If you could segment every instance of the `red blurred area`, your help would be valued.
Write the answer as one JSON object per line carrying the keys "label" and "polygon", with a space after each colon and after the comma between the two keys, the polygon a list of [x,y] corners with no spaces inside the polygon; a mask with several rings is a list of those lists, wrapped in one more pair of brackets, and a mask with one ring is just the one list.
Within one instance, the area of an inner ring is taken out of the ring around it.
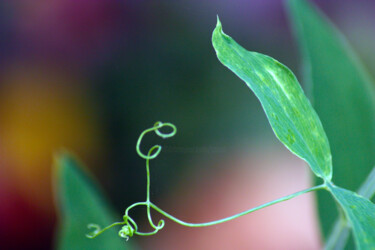
{"label": "red blurred area", "polygon": [[[2,170],[0,173],[0,200],[1,204],[0,209],[0,219],[1,223],[0,232],[0,240],[2,249],[51,249],[53,236],[54,220],[47,216],[42,210],[36,209],[33,201],[30,201],[23,191],[26,186],[14,186],[19,185],[15,180]],[[6,176],[9,178],[4,178]]]}

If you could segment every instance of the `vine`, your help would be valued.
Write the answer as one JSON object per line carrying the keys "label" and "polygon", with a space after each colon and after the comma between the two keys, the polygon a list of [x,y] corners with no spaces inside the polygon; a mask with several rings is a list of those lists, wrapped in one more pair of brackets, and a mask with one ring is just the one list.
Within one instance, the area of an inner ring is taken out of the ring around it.
{"label": "vine", "polygon": [[[326,183],[316,186],[294,193],[264,204],[223,219],[213,221],[204,223],[191,223],[185,222],[171,215],[155,205],[150,200],[150,175],[149,164],[150,160],[154,159],[161,153],[162,146],[158,145],[153,145],[145,156],[140,149],[141,143],[143,138],[147,133],[154,132],[160,137],[164,139],[169,138],[175,135],[178,129],[171,123],[156,122],[153,127],[145,130],[141,133],[136,145],[136,151],[140,157],[146,160],[147,186],[146,197],[146,201],[142,202],[138,202],[131,205],[126,209],[123,217],[123,221],[114,223],[102,229],[98,224],[89,224],[87,228],[95,230],[85,235],[89,238],[94,238],[101,234],[105,231],[113,227],[122,225],[122,227],[119,231],[119,236],[127,240],[134,235],[147,236],[154,235],[165,226],[165,222],[162,218],[156,225],[154,222],[151,215],[151,208],[167,218],[181,225],[189,227],[203,227],[215,225],[232,220],[258,210],[296,197],[309,192],[327,188]],[[147,217],[150,225],[154,230],[150,232],[142,232],[138,231],[138,226],[134,220],[129,215],[129,211],[138,206],[146,206],[147,210]],[[164,133],[159,130],[164,127],[168,127],[173,130],[168,133]]]}

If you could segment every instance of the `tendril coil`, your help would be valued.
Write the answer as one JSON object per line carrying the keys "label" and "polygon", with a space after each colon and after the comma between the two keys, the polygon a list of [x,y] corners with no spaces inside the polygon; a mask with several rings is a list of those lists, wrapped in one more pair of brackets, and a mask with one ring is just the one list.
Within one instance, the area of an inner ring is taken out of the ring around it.
{"label": "tendril coil", "polygon": [[[151,208],[160,214],[173,221],[181,225],[189,227],[205,227],[215,225],[226,222],[275,204],[286,201],[303,194],[321,189],[327,189],[326,183],[303,190],[263,204],[234,215],[221,219],[203,223],[191,223],[183,221],[175,217],[158,207],[150,201],[150,175],[149,164],[150,160],[155,159],[160,154],[162,147],[159,145],[155,145],[150,148],[147,154],[143,154],[140,148],[143,137],[148,133],[153,132],[160,137],[164,139],[169,138],[175,135],[177,131],[176,127],[173,124],[169,123],[156,122],[153,127],[145,130],[141,133],[136,145],[136,151],[140,157],[146,160],[147,188],[146,201],[134,203],[127,208],[123,217],[123,221],[114,223],[102,229],[98,224],[89,224],[88,228],[94,230],[86,235],[89,238],[94,238],[101,234],[105,231],[113,227],[123,225],[119,232],[119,236],[127,240],[134,235],[146,236],[153,235],[163,228],[165,224],[164,220],[160,220],[156,225],[152,219],[151,212]],[[129,216],[129,211],[138,206],[146,206],[147,210],[147,217],[150,225],[154,230],[150,232],[142,232],[138,231],[138,226],[134,220]],[[160,130],[165,127],[173,130],[169,133],[165,133]]]}
{"label": "tendril coil", "polygon": [[[102,229],[99,225],[95,224],[89,224],[87,228],[95,230],[85,235],[89,238],[94,238],[101,234],[105,231],[113,227],[117,226],[122,225],[122,227],[119,231],[119,236],[127,240],[134,235],[146,236],[155,234],[164,227],[166,221],[161,220],[156,224],[153,222],[151,214],[151,207],[154,208],[153,204],[150,201],[150,180],[149,161],[156,158],[160,153],[163,147],[159,145],[155,145],[150,148],[147,154],[142,153],[140,148],[143,137],[148,133],[154,132],[155,134],[164,139],[172,137],[176,134],[177,128],[171,123],[164,123],[159,121],[154,124],[154,126],[143,131],[140,135],[137,142],[136,147],[137,152],[140,157],[146,160],[147,184],[147,192],[146,201],[142,202],[138,202],[133,204],[126,209],[123,217],[123,221],[114,223]],[[129,211],[138,206],[146,206],[147,210],[147,217],[150,225],[154,230],[150,232],[142,232],[138,231],[138,226],[134,220],[129,216]],[[167,128],[171,129],[171,132],[167,133],[161,131],[162,128]]]}

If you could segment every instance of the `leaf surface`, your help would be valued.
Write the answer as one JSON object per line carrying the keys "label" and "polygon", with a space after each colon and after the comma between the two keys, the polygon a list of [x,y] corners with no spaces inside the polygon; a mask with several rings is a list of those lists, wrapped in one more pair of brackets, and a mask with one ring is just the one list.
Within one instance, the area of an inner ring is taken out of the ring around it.
{"label": "leaf surface", "polygon": [[355,193],[342,188],[337,187],[332,185],[328,185],[329,189],[337,201],[341,206],[345,213],[346,217],[349,221],[352,228],[355,241],[357,249],[375,249],[375,205],[369,200]]}
{"label": "leaf surface", "polygon": [[[313,101],[314,107],[320,117],[329,140],[332,152],[334,173],[333,182],[337,185],[350,190],[357,190],[371,170],[375,162],[375,110],[373,82],[344,37],[334,26],[321,11],[307,1],[303,0],[287,0],[291,23],[293,27],[302,53],[304,65],[304,76],[307,86],[310,91],[309,95]],[[318,195],[319,212],[325,236],[330,232],[333,223],[338,214],[330,196],[320,191]]]}
{"label": "leaf surface", "polygon": [[307,162],[315,174],[323,179],[330,180],[332,175],[331,155],[328,141],[319,118],[306,97],[295,76],[287,67],[274,59],[268,56],[254,52],[248,51],[235,42],[232,38],[223,33],[221,24],[219,20],[213,33],[212,42],[218,58],[221,62],[243,80],[247,85],[255,94],[260,101],[275,134],[282,143],[292,152]]}
{"label": "leaf surface", "polygon": [[[350,235],[350,230],[349,226],[346,222],[346,218],[340,216],[336,221],[326,243],[326,249],[332,249],[335,247],[338,249],[344,249],[345,245],[347,245],[347,241]],[[375,166],[365,181],[356,193],[367,199],[371,200],[371,198],[375,196]]]}
{"label": "leaf surface", "polygon": [[115,229],[111,229],[94,239],[88,239],[85,235],[90,231],[87,227],[88,224],[93,223],[98,224],[103,227],[109,225],[117,220],[108,205],[103,199],[94,182],[90,176],[70,154],[62,153],[55,158],[55,191],[60,217],[60,221],[57,239],[57,249],[72,250],[77,249],[88,249],[93,250],[98,249],[133,249],[132,244],[121,239]]}

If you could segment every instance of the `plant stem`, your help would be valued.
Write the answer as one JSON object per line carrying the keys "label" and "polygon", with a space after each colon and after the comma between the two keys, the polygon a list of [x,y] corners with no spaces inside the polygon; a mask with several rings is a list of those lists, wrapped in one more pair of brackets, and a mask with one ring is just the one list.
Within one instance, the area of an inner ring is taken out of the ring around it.
{"label": "plant stem", "polygon": [[[138,235],[152,235],[156,233],[164,227],[164,220],[160,220],[157,225],[153,222],[151,214],[151,208],[153,209],[162,215],[181,225],[189,227],[203,227],[215,225],[235,219],[258,210],[281,202],[289,200],[303,194],[321,189],[327,189],[327,183],[326,183],[300,191],[264,204],[229,217],[214,221],[203,223],[191,223],[185,222],[171,215],[155,205],[150,200],[150,188],[151,184],[150,177],[150,170],[149,161],[157,157],[160,152],[162,147],[159,145],[153,145],[145,156],[140,149],[140,145],[143,137],[145,134],[153,131],[159,136],[165,139],[174,135],[177,131],[175,126],[170,123],[157,122],[152,128],[147,129],[141,133],[136,146],[137,153],[146,160],[146,179],[147,183],[146,200],[145,202],[139,202],[132,205],[126,209],[124,217],[125,222],[130,221],[132,225],[128,225],[128,228],[124,229],[125,237],[132,236],[125,229],[128,229]],[[150,226],[155,230],[151,232],[138,232],[138,228],[135,222],[128,216],[129,210],[139,205],[143,205],[147,207],[147,216]],[[159,129],[166,126],[172,128],[171,133],[162,133]]]}
{"label": "plant stem", "polygon": [[348,239],[350,231],[348,225],[345,220],[341,215],[340,218],[335,223],[332,231],[326,243],[325,248],[327,250],[335,250],[344,249]]}
{"label": "plant stem", "polygon": [[369,199],[373,199],[371,198],[374,197],[375,193],[375,167],[374,167],[363,184],[361,186],[358,191],[358,194]]}
{"label": "plant stem", "polygon": [[158,212],[173,221],[181,225],[189,227],[203,227],[215,225],[232,220],[245,215],[266,207],[285,201],[289,200],[303,194],[321,189],[326,189],[326,184],[322,184],[311,188],[300,191],[295,193],[275,200],[242,212],[229,217],[214,221],[203,223],[191,223],[185,222],[175,217],[164,211],[160,208],[158,207],[154,204],[150,202],[150,206]]}

